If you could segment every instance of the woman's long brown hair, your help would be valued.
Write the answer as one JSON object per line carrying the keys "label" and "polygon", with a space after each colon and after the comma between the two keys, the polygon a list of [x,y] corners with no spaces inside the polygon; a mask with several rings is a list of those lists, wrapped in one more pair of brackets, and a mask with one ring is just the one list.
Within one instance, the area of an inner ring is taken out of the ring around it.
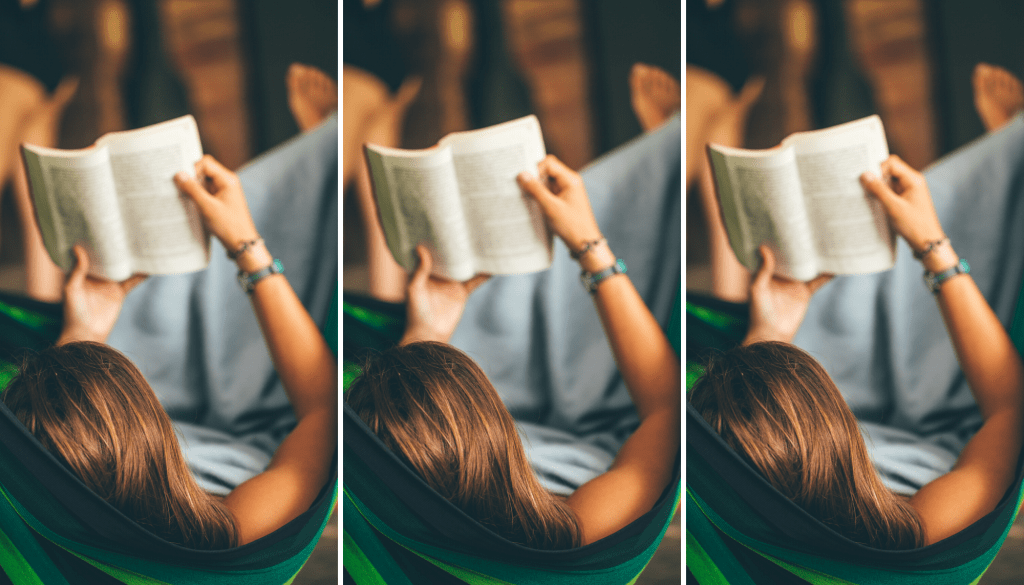
{"label": "woman's long brown hair", "polygon": [[913,548],[923,544],[922,528],[917,514],[907,501],[886,488],[873,467],[855,418],[834,383],[819,363],[805,352],[789,344],[768,342],[736,348],[713,358],[704,375],[688,394],[690,403],[733,449],[746,456],[775,488],[827,525],[852,540],[878,548],[891,549]]}
{"label": "woman's long brown hair", "polygon": [[573,513],[564,502],[544,489],[535,477],[526,457],[513,419],[494,388],[478,365],[462,352],[446,344],[421,342],[391,349],[367,362],[361,377],[353,382],[346,394],[346,401],[377,436],[393,451],[405,458],[432,488],[482,524],[509,540],[535,548],[548,549],[571,548],[580,544],[580,531]]}
{"label": "woman's long brown hair", "polygon": [[126,356],[104,344],[76,342],[50,348],[27,358],[20,371],[3,393],[2,400],[48,451],[60,458],[88,487],[134,521],[168,541],[198,549],[226,548],[237,544],[237,532],[232,515],[217,499],[199,488],[185,462],[170,419],[141,373]]}

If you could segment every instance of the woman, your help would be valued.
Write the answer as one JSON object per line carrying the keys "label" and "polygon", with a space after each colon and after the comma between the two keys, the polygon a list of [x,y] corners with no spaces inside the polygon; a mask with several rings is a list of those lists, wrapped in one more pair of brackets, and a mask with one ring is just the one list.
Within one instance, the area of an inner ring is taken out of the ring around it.
{"label": "woman", "polygon": [[[925,177],[894,156],[883,164],[883,172],[893,177],[891,185],[869,173],[861,178],[864,188],[880,201],[895,228],[924,267],[927,285],[934,295],[960,365],[984,421],[963,448],[951,469],[906,496],[888,488],[875,470],[853,413],[824,369],[812,357],[789,345],[800,328],[812,294],[829,279],[824,276],[805,284],[773,277],[774,257],[768,247],[762,247],[764,262],[751,287],[750,328],[742,347],[727,353],[709,366],[707,374],[691,391],[690,402],[732,447],[749,459],[771,484],[844,536],[880,548],[908,548],[931,544],[955,534],[993,510],[1013,482],[1024,433],[1024,367],[1006,331],[959,258],[940,223]],[[858,367],[870,370],[869,360]],[[927,449],[918,458],[927,459]]]}
{"label": "woman", "polygon": [[410,462],[431,486],[483,524],[510,540],[537,548],[566,548],[588,544],[616,532],[651,509],[672,478],[679,451],[680,419],[680,367],[678,358],[657,321],[626,274],[613,270],[618,260],[599,229],[582,178],[551,155],[540,164],[539,174],[549,178],[546,183],[524,172],[518,178],[521,187],[537,201],[549,225],[579,263],[612,352],[640,421],[605,472],[584,482],[564,498],[545,489],[532,471],[511,414],[479,366],[465,355],[447,345],[460,320],[469,293],[487,278],[479,276],[465,283],[448,282],[430,276],[432,259],[425,247],[418,248],[421,262],[407,286],[407,327],[399,346],[372,360],[347,392],[346,400],[383,442]]}
{"label": "woman", "polygon": [[174,182],[198,207],[208,228],[234,260],[276,370],[298,422],[277,447],[265,469],[235,487],[221,499],[202,489],[192,476],[165,411],[138,369],[118,351],[103,345],[115,324],[126,294],[142,281],[138,276],[119,284],[88,278],[89,258],[82,246],[75,249],[77,263],[65,284],[64,328],[56,346],[28,358],[21,372],[4,391],[3,401],[48,449],[64,461],[90,488],[135,521],[169,541],[196,548],[222,548],[246,544],[272,532],[307,510],[330,477],[337,441],[337,362],[314,321],[282,273],[271,269],[275,261],[256,228],[238,177],[207,155],[196,166],[196,175],[205,178],[203,183],[179,173]]}

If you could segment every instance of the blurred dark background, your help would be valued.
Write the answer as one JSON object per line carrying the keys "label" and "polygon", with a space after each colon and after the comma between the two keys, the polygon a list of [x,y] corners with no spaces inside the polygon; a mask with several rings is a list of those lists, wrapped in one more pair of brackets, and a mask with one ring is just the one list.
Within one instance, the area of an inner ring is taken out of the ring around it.
{"label": "blurred dark background", "polygon": [[[971,73],[979,61],[999,65],[1024,79],[1024,46],[1019,40],[1024,4],[1013,0],[976,0],[968,3],[954,0],[734,0],[732,24],[752,73],[762,73],[767,81],[761,98],[752,108],[746,129],[745,148],[769,148],[792,132],[821,128],[879,113],[886,129],[890,150],[919,169],[984,133],[974,107]],[[696,196],[688,200],[687,289],[707,289],[707,238]]]}

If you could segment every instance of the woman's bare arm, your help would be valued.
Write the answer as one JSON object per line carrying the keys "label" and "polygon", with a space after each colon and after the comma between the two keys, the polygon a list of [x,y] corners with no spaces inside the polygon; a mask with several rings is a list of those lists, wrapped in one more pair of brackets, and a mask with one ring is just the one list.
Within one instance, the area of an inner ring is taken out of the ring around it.
{"label": "woman's bare arm", "polygon": [[[681,421],[681,371],[679,359],[659,325],[626,275],[620,274],[607,278],[598,285],[593,299],[620,371],[642,422],[619,451],[610,469],[577,489],[568,500],[580,524],[584,544],[598,540],[622,528],[649,510],[669,483],[680,447]],[[551,227],[571,250],[581,250],[585,244],[601,239],[581,177],[550,155],[541,165],[541,173],[549,177],[548,185],[531,176],[520,176],[520,185],[538,201]],[[580,259],[581,268],[592,273],[613,265],[616,258],[605,242],[593,246]]]}
{"label": "woman's bare arm", "polygon": [[[921,488],[910,501],[922,520],[926,544],[939,541],[960,531],[992,510],[1014,480],[1016,464],[1024,437],[1024,365],[1009,336],[970,276],[962,273],[941,284],[936,298],[960,364],[984,419],[983,425],[963,450],[952,470]],[[881,201],[897,230],[914,250],[924,251],[931,242],[941,242],[922,258],[926,270],[936,273],[957,265],[959,258],[945,237],[936,215],[924,176],[893,155],[884,166],[894,179],[894,189],[877,177],[863,177],[864,186]]]}
{"label": "woman's bare arm", "polygon": [[[260,279],[252,291],[251,302],[276,369],[295,412],[298,424],[278,448],[266,470],[235,488],[223,501],[235,517],[241,544],[252,541],[275,530],[308,509],[328,478],[337,443],[337,362],[317,326],[299,300],[284,275],[277,274]],[[198,165],[199,175],[208,177],[206,186],[186,177],[175,177],[179,187],[196,202],[209,228],[228,250],[238,250],[242,242],[250,242],[258,238],[237,177],[207,155]],[[250,273],[270,265],[274,258],[260,242],[250,247],[236,258],[239,269]]]}

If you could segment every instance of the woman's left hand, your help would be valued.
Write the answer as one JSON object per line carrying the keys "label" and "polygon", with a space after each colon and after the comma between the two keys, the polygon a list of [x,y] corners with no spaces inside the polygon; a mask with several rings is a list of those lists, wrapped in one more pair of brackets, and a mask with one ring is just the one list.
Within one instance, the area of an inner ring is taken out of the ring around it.
{"label": "woman's left hand", "polygon": [[750,290],[750,326],[743,345],[760,341],[774,341],[791,342],[803,320],[811,298],[816,291],[834,277],[830,274],[820,275],[807,283],[774,276],[776,262],[774,255],[768,246],[762,245],[759,249],[763,259],[763,263],[752,282]]}
{"label": "woman's left hand", "polygon": [[136,274],[122,282],[106,281],[88,276],[89,258],[83,246],[74,246],[76,263],[65,284],[64,291],[64,326],[57,345],[73,341],[86,341],[105,342],[118,318],[124,299],[129,292],[146,279],[147,275]]}
{"label": "woman's left hand", "polygon": [[416,341],[436,341],[446,343],[458,325],[469,294],[488,279],[490,275],[478,275],[465,282],[453,281],[431,276],[432,258],[426,247],[421,245],[416,248],[421,262],[410,279],[407,289],[407,321],[405,334],[399,344],[403,345]]}

